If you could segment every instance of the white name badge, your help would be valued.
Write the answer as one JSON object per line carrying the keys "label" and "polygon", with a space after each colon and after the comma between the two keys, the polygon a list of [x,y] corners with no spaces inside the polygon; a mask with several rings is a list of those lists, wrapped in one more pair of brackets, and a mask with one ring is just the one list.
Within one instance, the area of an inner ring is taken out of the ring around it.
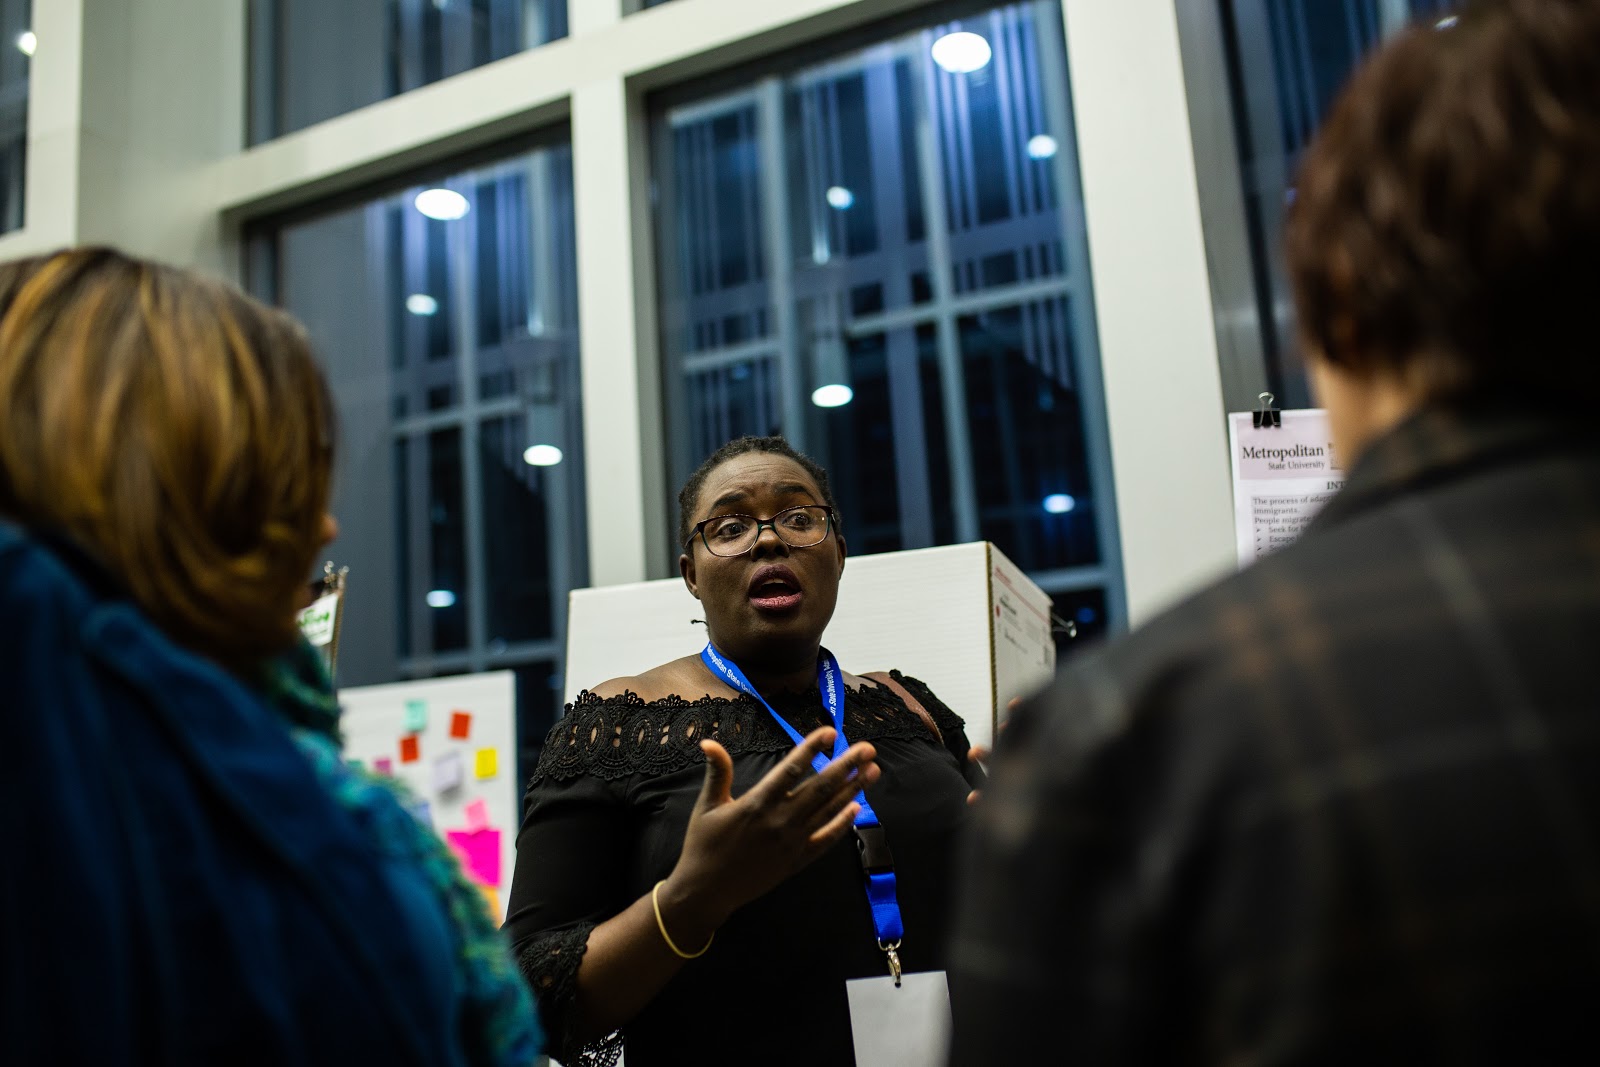
{"label": "white name badge", "polygon": [[905,973],[898,988],[891,976],[846,981],[856,1064],[860,1067],[944,1067],[947,1061],[952,1022],[946,972]]}

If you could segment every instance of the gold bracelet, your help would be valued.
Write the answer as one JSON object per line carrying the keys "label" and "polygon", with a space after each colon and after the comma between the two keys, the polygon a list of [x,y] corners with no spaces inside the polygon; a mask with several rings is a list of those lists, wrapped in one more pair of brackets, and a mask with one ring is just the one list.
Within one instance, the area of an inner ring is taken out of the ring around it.
{"label": "gold bracelet", "polygon": [[669,935],[664,924],[659,903],[659,889],[666,883],[662,879],[652,888],[652,900],[655,916],[661,936],[671,951],[680,958],[686,960],[692,960],[704,955],[709,949],[714,939],[714,931],[703,948],[697,952],[687,953],[678,948]]}

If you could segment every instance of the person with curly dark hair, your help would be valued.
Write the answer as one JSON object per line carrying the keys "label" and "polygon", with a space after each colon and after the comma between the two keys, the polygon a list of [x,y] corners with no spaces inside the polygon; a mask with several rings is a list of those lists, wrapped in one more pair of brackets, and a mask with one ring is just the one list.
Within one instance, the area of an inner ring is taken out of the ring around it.
{"label": "person with curly dark hair", "polygon": [[779,437],[737,439],[711,455],[682,489],[679,533],[683,581],[703,605],[709,640],[706,651],[582,692],[550,733],[527,793],[507,923],[559,1058],[572,1065],[613,1063],[625,1042],[628,1067],[668,1064],[852,1064],[855,1060],[848,980],[943,971],[952,853],[979,775],[959,718],[916,679],[894,674],[860,677],[844,673],[820,642],[834,610],[847,550],[826,472]]}
{"label": "person with curly dark hair", "polygon": [[1600,332],[1600,4],[1592,0],[1495,0],[1404,31],[1355,73],[1302,162],[1287,223],[1287,255],[1307,364],[1349,479],[1298,542],[1069,667],[1047,693],[1012,716],[979,817],[952,954],[956,1065],[1040,1062],[1112,1064],[1577,1063],[1599,1056],[1590,1016],[1600,981]]}

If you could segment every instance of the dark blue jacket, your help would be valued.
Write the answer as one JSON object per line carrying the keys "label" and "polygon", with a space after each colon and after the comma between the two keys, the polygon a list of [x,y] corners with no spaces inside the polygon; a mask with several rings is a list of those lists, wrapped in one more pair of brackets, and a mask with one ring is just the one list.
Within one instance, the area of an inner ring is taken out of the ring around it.
{"label": "dark blue jacket", "polygon": [[0,528],[0,901],[0,1063],[319,1064],[458,1063],[451,929],[419,873],[379,855],[353,817],[329,799],[278,715],[232,675],[171,643],[139,610],[84,566],[5,523]]}

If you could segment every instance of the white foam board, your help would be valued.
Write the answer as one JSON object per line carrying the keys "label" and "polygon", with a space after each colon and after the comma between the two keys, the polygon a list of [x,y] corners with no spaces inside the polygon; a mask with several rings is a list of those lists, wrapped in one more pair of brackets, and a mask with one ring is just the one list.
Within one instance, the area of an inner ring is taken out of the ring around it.
{"label": "white foam board", "polygon": [[[834,617],[822,639],[847,671],[858,674],[895,668],[926,682],[940,698],[967,721],[968,737],[976,744],[990,744],[999,708],[1047,683],[1054,673],[1055,651],[1049,624],[1050,598],[990,543],[977,543],[858,557],[847,560]],[[675,658],[698,653],[707,641],[699,603],[678,579],[572,591],[570,600],[564,698],[569,704],[579,692],[614,677],[635,675]]]}
{"label": "white foam board", "polygon": [[[465,806],[478,799],[487,806],[489,826],[500,831],[501,883],[497,890],[503,922],[515,858],[516,835],[520,824],[520,783],[518,779],[514,672],[497,672],[339,689],[346,759],[358,759],[370,769],[381,758],[390,760],[393,775],[406,783],[414,795],[428,804],[432,824],[437,833],[467,829]],[[407,702],[424,701],[427,724],[418,734],[421,758],[415,763],[401,763],[400,740],[407,735]],[[441,758],[454,755],[461,761],[461,785],[441,791],[435,785],[435,763]],[[495,748],[498,767],[494,778],[478,779],[475,762],[478,749]],[[472,715],[470,736],[464,740],[450,737],[451,714],[460,709]]]}

